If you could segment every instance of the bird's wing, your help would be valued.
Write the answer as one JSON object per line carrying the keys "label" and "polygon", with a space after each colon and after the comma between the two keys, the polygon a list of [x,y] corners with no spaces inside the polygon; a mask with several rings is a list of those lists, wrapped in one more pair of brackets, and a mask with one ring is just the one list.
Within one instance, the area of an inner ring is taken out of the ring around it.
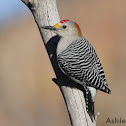
{"label": "bird's wing", "polygon": [[83,37],[80,39],[79,39],[68,46],[66,50],[65,50],[60,54],[59,54],[57,58],[59,66],[64,73],[69,77],[75,79],[73,80],[77,80],[82,83],[86,83],[86,85],[91,86],[108,93],[111,93],[110,89],[108,87],[105,77],[104,72],[99,59],[94,49],[88,41]]}

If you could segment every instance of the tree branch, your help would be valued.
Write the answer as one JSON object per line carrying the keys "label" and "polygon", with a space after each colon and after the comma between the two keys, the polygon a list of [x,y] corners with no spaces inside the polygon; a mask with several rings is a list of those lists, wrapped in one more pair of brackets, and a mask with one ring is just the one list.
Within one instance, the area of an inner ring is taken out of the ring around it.
{"label": "tree branch", "polygon": [[59,40],[59,39],[60,38],[50,31],[49,31],[42,29],[41,30],[41,26],[46,26],[53,25],[60,21],[59,15],[57,10],[56,1],[57,0],[22,0],[29,8],[33,14],[35,20],[37,24],[41,35],[46,48],[51,62],[55,73],[57,78],[52,80],[59,86],[59,87],[63,95],[68,111],[70,118],[70,119],[72,126],[96,126],[96,122],[94,119],[93,122],[92,122],[86,110],[86,108],[83,88],[81,85],[77,84],[71,80],[66,77],[61,71],[58,66],[56,56],[56,47]]}

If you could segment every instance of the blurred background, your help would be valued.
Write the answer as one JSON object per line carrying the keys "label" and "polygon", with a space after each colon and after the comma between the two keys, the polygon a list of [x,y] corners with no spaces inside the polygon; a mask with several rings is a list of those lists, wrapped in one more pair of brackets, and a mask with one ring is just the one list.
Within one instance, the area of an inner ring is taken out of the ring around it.
{"label": "blurred background", "polygon": [[[29,9],[19,0],[1,0],[0,3],[0,126],[70,126],[69,116],[61,93],[57,85],[52,82],[52,80],[55,76],[48,57],[39,32],[32,15]],[[85,0],[57,0],[59,12],[61,19],[68,19],[72,20],[76,22],[80,25],[82,33],[90,42],[94,47],[102,63],[109,86],[112,91],[111,95],[98,91],[96,98],[95,109],[96,115],[98,111],[101,113],[97,121],[97,126],[110,126],[115,124],[106,123],[108,117],[111,119],[117,118],[121,118],[126,120],[126,108],[125,110],[126,102],[125,98],[126,92],[125,93],[126,85],[125,86],[126,79],[126,34],[125,36],[126,30],[126,0],[99,0],[95,1]],[[116,126],[120,126],[120,124],[116,124]]]}

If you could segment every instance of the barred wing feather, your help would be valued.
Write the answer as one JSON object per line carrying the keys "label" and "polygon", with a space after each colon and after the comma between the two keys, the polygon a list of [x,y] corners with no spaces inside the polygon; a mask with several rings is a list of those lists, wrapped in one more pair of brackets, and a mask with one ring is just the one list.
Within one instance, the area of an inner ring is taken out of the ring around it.
{"label": "barred wing feather", "polygon": [[58,55],[57,59],[59,66],[61,69],[66,75],[74,80],[76,80],[81,84],[85,84],[89,86],[91,86],[95,88],[105,92],[107,93],[111,93],[110,89],[109,89],[106,81],[104,72],[99,59],[94,49],[88,41],[83,37],[80,38],[69,45],[63,52]]}

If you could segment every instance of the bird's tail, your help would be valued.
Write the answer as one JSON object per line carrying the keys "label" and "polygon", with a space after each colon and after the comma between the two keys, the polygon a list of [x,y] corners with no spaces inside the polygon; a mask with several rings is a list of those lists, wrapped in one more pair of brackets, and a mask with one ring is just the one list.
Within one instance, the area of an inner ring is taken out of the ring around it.
{"label": "bird's tail", "polygon": [[91,94],[89,90],[90,89],[86,89],[85,93],[84,93],[86,105],[87,114],[88,113],[92,121],[92,123],[95,119],[94,105],[94,102],[92,100]]}

